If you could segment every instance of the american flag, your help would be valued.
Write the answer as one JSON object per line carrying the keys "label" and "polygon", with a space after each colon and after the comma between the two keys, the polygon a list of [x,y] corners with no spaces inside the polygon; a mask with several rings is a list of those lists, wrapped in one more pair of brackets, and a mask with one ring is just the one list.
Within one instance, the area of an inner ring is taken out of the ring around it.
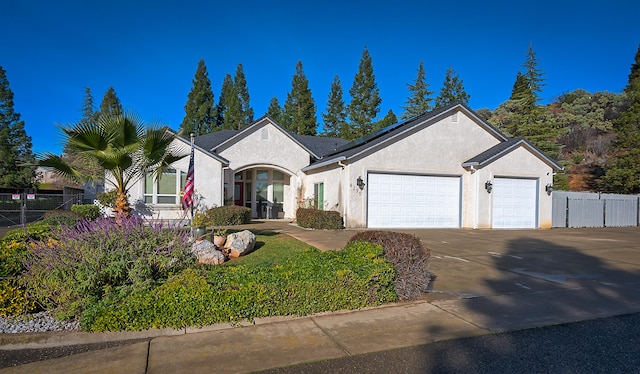
{"label": "american flag", "polygon": [[185,183],[183,196],[182,199],[182,209],[185,210],[193,206],[194,182],[194,142],[192,136],[191,145],[191,151],[190,156],[189,167]]}

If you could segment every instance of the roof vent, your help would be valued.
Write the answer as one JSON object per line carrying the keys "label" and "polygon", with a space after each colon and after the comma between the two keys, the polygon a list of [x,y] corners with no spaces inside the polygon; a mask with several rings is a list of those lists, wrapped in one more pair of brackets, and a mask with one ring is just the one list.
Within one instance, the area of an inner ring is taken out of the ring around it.
{"label": "roof vent", "polygon": [[263,128],[261,134],[261,139],[265,140],[269,139],[269,133],[267,128]]}
{"label": "roof vent", "polygon": [[451,118],[451,122],[454,123],[458,123],[458,114],[459,112],[457,111],[453,113],[452,112]]}

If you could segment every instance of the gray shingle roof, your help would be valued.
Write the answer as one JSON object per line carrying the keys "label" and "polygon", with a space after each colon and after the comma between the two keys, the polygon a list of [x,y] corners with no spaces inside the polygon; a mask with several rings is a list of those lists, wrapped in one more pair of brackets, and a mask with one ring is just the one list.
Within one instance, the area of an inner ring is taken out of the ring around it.
{"label": "gray shingle roof", "polygon": [[537,148],[523,138],[513,138],[500,143],[462,163],[463,168],[464,167],[476,166],[480,168],[485,166],[505,155],[521,146],[524,146],[544,161],[557,170],[561,170],[564,168],[550,158]]}
{"label": "gray shingle roof", "polygon": [[293,135],[293,137],[310,150],[317,155],[321,157],[334,152],[341,147],[350,142],[344,139],[323,137],[318,136],[298,135]]}

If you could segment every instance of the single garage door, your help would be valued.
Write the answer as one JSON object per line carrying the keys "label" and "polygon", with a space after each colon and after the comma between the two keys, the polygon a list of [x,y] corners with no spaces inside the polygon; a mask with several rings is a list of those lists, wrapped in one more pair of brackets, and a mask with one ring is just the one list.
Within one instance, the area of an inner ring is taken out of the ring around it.
{"label": "single garage door", "polygon": [[370,173],[368,177],[367,190],[367,222],[369,228],[460,228],[460,204],[461,190],[460,177],[388,174]]}
{"label": "single garage door", "polygon": [[533,179],[501,178],[496,177],[493,181],[493,211],[492,228],[536,228],[537,214],[537,180]]}

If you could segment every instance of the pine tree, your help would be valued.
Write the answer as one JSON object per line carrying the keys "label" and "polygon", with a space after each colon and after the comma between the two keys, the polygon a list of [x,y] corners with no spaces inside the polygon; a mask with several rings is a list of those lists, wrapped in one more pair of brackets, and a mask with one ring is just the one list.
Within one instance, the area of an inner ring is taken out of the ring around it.
{"label": "pine tree", "polygon": [[221,92],[221,96],[224,95],[224,108],[225,106],[223,122],[223,129],[238,130],[242,127],[242,105],[236,87],[230,74],[226,74],[223,83],[223,87]]}
{"label": "pine tree", "polygon": [[336,75],[331,85],[331,89],[329,95],[326,108],[326,113],[322,113],[323,123],[323,136],[332,137],[342,137],[341,131],[345,130],[347,116],[345,103],[343,99],[343,91],[339,77]]}
{"label": "pine tree", "polygon": [[463,84],[463,80],[459,78],[453,67],[448,67],[443,84],[439,96],[435,100],[435,108],[439,108],[457,101],[467,104],[471,96],[466,93]]}
{"label": "pine tree", "polygon": [[358,72],[356,73],[352,87],[349,91],[351,97],[351,101],[348,107],[348,111],[350,122],[350,129],[349,133],[345,132],[346,139],[352,139],[360,137],[370,133],[373,129],[374,121],[380,110],[380,106],[382,101],[379,95],[379,89],[376,82],[372,63],[372,59],[366,46],[362,53]]}
{"label": "pine tree", "polygon": [[[67,164],[80,171],[83,175],[87,175],[92,181],[99,181],[104,178],[104,169],[97,163],[78,157],[76,150],[68,143],[64,145],[62,157]],[[82,117],[79,122],[81,126],[92,127],[96,125],[100,113],[95,111],[93,99],[90,88],[85,86],[85,96],[81,110],[82,114]]]}
{"label": "pine tree", "polygon": [[278,101],[277,97],[273,97],[270,101],[269,108],[268,106],[267,114],[270,118],[279,123],[281,123],[282,120],[283,110]]}
{"label": "pine tree", "polygon": [[85,87],[85,97],[83,102],[82,111],[82,117],[81,122],[88,124],[95,122],[99,113],[95,111],[94,100],[91,91],[90,87]]}
{"label": "pine tree", "polygon": [[113,87],[109,87],[109,88],[106,92],[100,105],[100,110],[99,115],[102,116],[119,115],[123,114],[123,108],[119,99],[117,96],[115,91]]}
{"label": "pine tree", "polygon": [[525,68],[524,77],[529,87],[529,89],[533,96],[534,104],[537,104],[540,99],[540,94],[544,85],[543,73],[538,67],[538,60],[534,51],[532,44],[530,44],[526,55],[526,59],[522,66]]}
{"label": "pine tree", "polygon": [[284,107],[283,125],[287,130],[300,135],[316,135],[317,121],[315,103],[310,90],[308,82],[303,70],[302,62],[298,61],[296,68],[296,73],[292,79],[292,88],[286,99]]}
{"label": "pine tree", "polygon": [[215,127],[217,130],[226,129],[236,129],[237,125],[233,123],[229,119],[229,127],[226,127],[225,123],[226,119],[226,115],[229,108],[228,103],[234,95],[233,79],[228,72],[224,77],[218,102],[215,112]]}
{"label": "pine tree", "polygon": [[20,120],[20,114],[14,111],[13,96],[5,70],[0,65],[0,187],[9,188],[27,188],[32,187],[36,176],[36,170],[35,166],[24,166],[27,165],[34,165],[35,161],[35,157],[32,151],[32,145],[31,138],[26,134],[24,121]]}
{"label": "pine tree", "polygon": [[613,158],[607,168],[603,181],[603,186],[604,190],[617,193],[640,194],[640,147],[638,146],[640,143],[640,45],[635,55],[635,60],[631,67],[631,72],[629,75],[629,80],[624,92],[629,100],[629,106],[627,110],[623,112],[615,125],[617,137],[613,144],[615,149]]}
{"label": "pine tree", "polygon": [[187,101],[185,105],[185,116],[180,127],[180,131],[184,134],[191,134],[200,135],[209,133],[214,130],[214,118],[215,114],[214,97],[204,60],[200,59],[192,83],[192,88],[188,95]]}
{"label": "pine tree", "polygon": [[421,61],[419,66],[415,85],[407,84],[408,87],[411,94],[403,108],[406,111],[401,115],[401,119],[405,120],[419,115],[432,109],[431,102],[434,100],[430,97],[434,92],[428,89],[429,85],[426,81],[426,74],[423,61]]}
{"label": "pine tree", "polygon": [[377,122],[374,127],[374,131],[377,131],[389,126],[397,123],[398,119],[392,109],[390,109],[382,120]]}
{"label": "pine tree", "polygon": [[238,129],[250,124],[253,122],[254,112],[250,105],[250,97],[244,73],[242,64],[238,64],[234,79],[234,83],[235,91],[237,95],[240,106],[240,117],[238,123]]}

